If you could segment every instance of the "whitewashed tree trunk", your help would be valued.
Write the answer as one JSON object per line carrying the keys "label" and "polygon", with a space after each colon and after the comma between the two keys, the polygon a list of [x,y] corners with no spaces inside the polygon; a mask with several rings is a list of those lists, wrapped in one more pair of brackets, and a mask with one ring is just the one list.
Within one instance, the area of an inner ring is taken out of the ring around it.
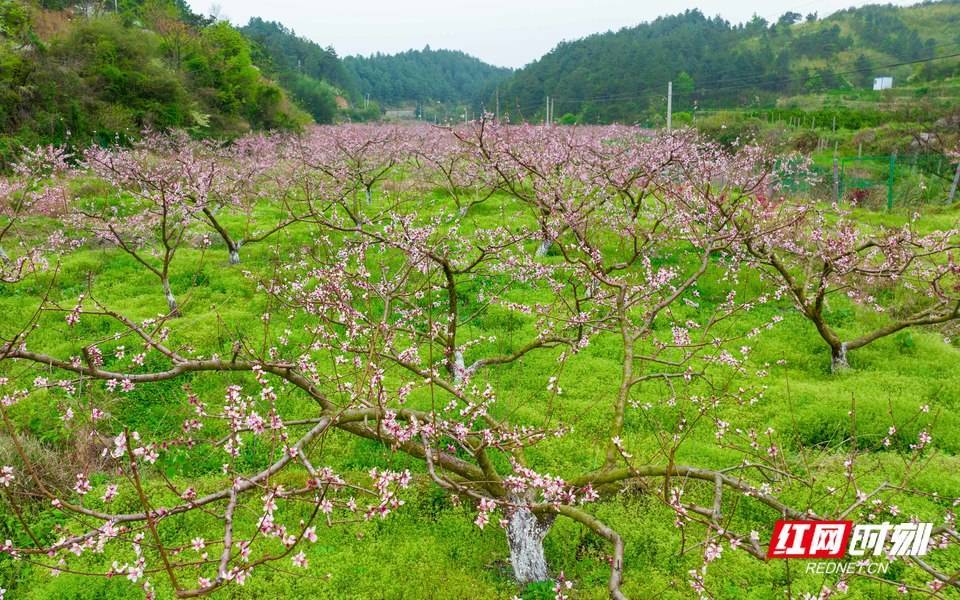
{"label": "whitewashed tree trunk", "polygon": [[840,344],[839,348],[831,350],[831,370],[833,373],[837,373],[849,368],[847,344],[845,342]]}
{"label": "whitewashed tree trunk", "polygon": [[228,250],[229,256],[229,264],[235,265],[240,263],[240,256],[239,252],[242,242],[234,242],[228,232],[219,222],[216,218],[216,214],[218,207],[209,208],[205,207],[203,211],[206,216],[208,221],[217,232],[223,240]]}
{"label": "whitewashed tree trunk", "polygon": [[466,373],[464,358],[462,351],[456,350],[454,354],[454,360],[453,371],[454,383],[458,384],[462,382]]}
{"label": "whitewashed tree trunk", "polygon": [[168,279],[163,277],[162,283],[165,297],[168,305],[169,313],[172,317],[179,317],[180,314],[176,298],[173,293]]}
{"label": "whitewashed tree trunk", "polygon": [[[553,518],[542,519],[525,507],[521,507],[513,510],[508,517],[508,524],[506,528],[506,533],[510,550],[510,559],[516,580],[521,584],[526,584],[549,579],[549,570],[544,551],[543,541],[552,524]],[[518,504],[524,504],[521,499]]]}
{"label": "whitewashed tree trunk", "polygon": [[552,240],[547,240],[542,241],[535,254],[536,257],[543,257],[547,255],[552,245]]}

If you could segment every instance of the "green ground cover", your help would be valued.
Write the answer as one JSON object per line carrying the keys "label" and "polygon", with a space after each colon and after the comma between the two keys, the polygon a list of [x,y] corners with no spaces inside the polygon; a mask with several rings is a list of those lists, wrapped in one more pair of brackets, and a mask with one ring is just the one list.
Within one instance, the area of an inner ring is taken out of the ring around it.
{"label": "green ground cover", "polygon": [[[905,468],[901,454],[923,428],[931,430],[934,441],[928,464],[913,484],[941,497],[907,497],[898,502],[903,515],[933,516],[942,499],[960,498],[960,345],[936,330],[909,330],[854,352],[850,372],[830,374],[828,352],[811,326],[785,300],[750,313],[744,326],[760,325],[779,313],[785,321],[754,341],[753,361],[770,364],[764,397],[752,407],[724,407],[724,417],[740,427],[774,428],[779,443],[803,457],[803,471],[815,474],[817,491],[844,484],[842,462],[854,447],[867,452],[858,463],[858,483],[865,488],[899,480]],[[417,477],[402,509],[385,520],[318,529],[319,542],[305,546],[311,568],[294,573],[286,561],[259,570],[242,586],[231,586],[213,594],[212,598],[528,598],[553,598],[551,585],[536,584],[520,590],[512,580],[504,534],[494,525],[482,530],[473,525],[474,507],[457,504],[430,482],[421,463],[374,442],[334,432],[322,460],[341,473],[364,473],[371,467],[410,468]],[[479,376],[499,390],[493,414],[511,414],[514,421],[540,425],[548,415],[573,425],[571,434],[539,445],[530,454],[534,469],[557,475],[602,463],[603,447],[594,443],[607,429],[603,400],[617,391],[621,346],[601,336],[564,369],[562,402],[546,392],[543,383],[556,368],[556,351],[544,350]],[[184,249],[176,259],[173,282],[185,313],[173,326],[177,343],[191,345],[201,354],[223,352],[224,328],[256,338],[266,303],[244,271],[267,272],[313,233],[306,226],[290,228],[270,241],[245,248],[243,264],[229,267],[224,247]],[[624,592],[634,598],[692,598],[687,572],[701,563],[697,540],[682,540],[673,526],[673,511],[633,484],[595,510],[598,515],[622,534],[626,542]],[[26,320],[49,285],[66,306],[74,302],[92,276],[94,295],[133,318],[146,318],[166,310],[158,281],[117,250],[90,245],[64,256],[59,270],[15,286],[0,286],[0,325],[4,334]],[[113,403],[111,412],[146,437],[173,432],[190,413],[181,385],[187,381],[196,393],[215,403],[228,383],[251,384],[249,375],[212,373],[140,388]],[[817,590],[830,576],[806,575],[798,562],[759,561],[729,548],[714,568],[711,590],[716,598],[747,599],[783,598],[789,582],[795,598]],[[0,558],[0,583],[14,599],[102,599],[135,597],[140,592],[121,576],[109,580],[68,573],[57,575],[5,555]],[[606,598],[606,542],[576,523],[559,520],[544,542],[551,568],[575,582],[575,598]],[[10,411],[19,426],[65,461],[82,462],[82,442],[67,435],[53,393],[33,395]],[[191,480],[198,489],[221,468],[217,449],[204,453],[165,452],[156,467],[177,483]],[[629,410],[624,437],[636,455],[654,447],[659,422],[677,417],[665,407]],[[497,339],[488,348],[509,349],[532,331],[532,324],[504,311],[491,310],[470,326]],[[678,460],[719,468],[735,463],[741,456],[716,445],[711,427],[696,429]],[[478,227],[528,218],[514,213],[509,198],[498,196],[472,209],[467,221]],[[736,510],[737,529],[768,535],[775,515],[746,505]],[[218,523],[201,515],[163,534],[173,540],[202,533],[215,539]],[[41,327],[30,340],[32,346],[66,356],[73,342]],[[39,530],[52,537],[56,516],[41,503],[21,507]],[[843,333],[858,309],[841,298],[829,305],[828,319]],[[958,221],[957,208],[934,211],[918,220],[920,230],[943,228]],[[865,582],[844,598],[899,598],[895,587]],[[914,415],[923,404],[931,410],[897,433],[892,449],[880,445],[892,420]],[[266,464],[278,449],[254,442],[244,447],[242,457],[251,467]],[[911,214],[858,211],[856,217],[867,224],[900,225]],[[285,387],[278,400],[283,408],[310,414],[311,402]],[[13,514],[5,507],[0,515],[0,536],[26,542]],[[533,285],[517,286],[509,292],[513,301],[542,301],[544,292]],[[111,325],[86,319],[75,335],[111,334]],[[429,213],[450,205],[439,191],[418,202]],[[638,404],[661,397],[664,389],[653,384],[639,389]],[[702,287],[706,300],[722,296],[722,283],[708,279]],[[772,286],[753,275],[738,284],[747,290],[771,290]],[[38,219],[30,224],[40,232],[58,227],[57,221]],[[172,592],[161,576],[152,577],[161,598]],[[95,505],[106,480],[99,477],[89,498]],[[86,554],[85,565],[106,568],[97,555]],[[135,498],[120,496],[119,507],[136,508]],[[895,563],[886,577],[899,580],[903,567]],[[154,475],[146,484],[161,493],[162,481]],[[249,524],[258,515],[245,511],[236,518]],[[926,581],[912,573],[908,582],[922,588]],[[11,444],[5,439],[0,449],[9,458]],[[267,215],[274,209],[265,203],[257,209]],[[954,568],[960,566],[960,554],[953,553]],[[803,505],[808,497],[787,498]],[[685,260],[682,253],[662,260]]]}

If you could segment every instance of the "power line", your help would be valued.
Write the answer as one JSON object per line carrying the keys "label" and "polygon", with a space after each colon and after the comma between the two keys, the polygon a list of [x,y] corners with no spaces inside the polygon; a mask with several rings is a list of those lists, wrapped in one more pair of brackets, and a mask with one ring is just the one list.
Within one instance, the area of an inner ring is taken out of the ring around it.
{"label": "power line", "polygon": [[[898,63],[893,63],[888,65],[872,66],[836,73],[835,74],[840,75],[871,70],[887,68],[893,68],[899,66],[949,58],[959,54],[952,54],[935,57],[929,57],[921,59],[914,59]],[[710,86],[716,88],[724,88],[723,83],[749,82],[763,79],[766,75],[758,75],[756,76],[746,76],[725,80],[709,83]],[[932,49],[942,48],[951,48],[960,46],[960,42],[952,42],[935,45]]]}
{"label": "power line", "polygon": [[[734,91],[738,89],[766,87],[773,85],[782,85],[794,82],[805,82],[819,76],[815,73],[811,75],[795,77],[773,76],[768,74],[739,76],[704,83],[700,81],[700,87],[691,93],[701,97],[721,91]],[[577,104],[588,102],[611,102],[658,97],[666,98],[659,90],[665,85],[665,81],[650,85],[653,90],[641,92],[627,92],[613,93],[588,97],[558,97],[551,95],[551,112],[554,105],[558,99],[561,105]],[[876,66],[857,68],[831,73],[836,76],[852,74],[881,69],[895,68],[901,66],[937,61],[957,57],[960,53],[953,53],[947,55],[916,59]],[[789,13],[817,4],[821,4],[825,0],[811,0],[784,10]],[[926,46],[931,50],[960,46],[960,41]],[[818,44],[819,51],[834,49],[840,51],[848,49],[836,44]],[[537,111],[537,106],[523,107],[531,111]],[[773,19],[778,15],[770,15],[763,20]],[[516,111],[522,114],[524,110],[517,106]],[[818,21],[826,22],[825,18]]]}
{"label": "power line", "polygon": [[[709,89],[727,89],[733,87],[757,87],[753,85],[737,86],[725,85],[735,83],[750,83],[761,82],[765,79],[770,79],[771,75],[766,74],[762,75],[754,75],[709,81],[701,84],[702,87],[694,92],[703,92]],[[866,68],[836,73],[838,75],[877,69],[889,68],[922,62],[926,62],[957,56],[955,54],[936,57],[931,57],[886,65],[872,66]],[[637,94],[629,92],[614,94],[608,94],[585,98],[567,98],[562,100],[581,101],[598,101],[628,99],[636,98]],[[935,48],[946,48],[960,46],[957,42],[938,44]],[[658,89],[665,85],[666,81],[650,85],[653,89]],[[650,92],[640,94],[640,96],[649,96]],[[779,81],[785,78],[780,77],[774,80]]]}
{"label": "power line", "polygon": [[[694,90],[693,95],[711,93],[721,90],[729,91],[739,89],[763,87],[765,85],[781,85],[798,82],[806,82],[818,75],[814,74],[805,76],[770,77],[769,75],[745,77],[736,79],[726,80],[728,85],[708,83],[699,88]],[[659,96],[663,96],[662,92],[656,90],[666,84],[665,82],[651,84],[651,90],[646,92],[617,94],[577,98],[555,98],[562,103],[612,102],[645,98]],[[832,72],[836,76],[840,76],[861,73],[883,69],[887,69],[960,57],[960,51],[951,54],[897,62],[882,65],[857,68]],[[943,47],[956,46],[960,44],[943,44]]]}

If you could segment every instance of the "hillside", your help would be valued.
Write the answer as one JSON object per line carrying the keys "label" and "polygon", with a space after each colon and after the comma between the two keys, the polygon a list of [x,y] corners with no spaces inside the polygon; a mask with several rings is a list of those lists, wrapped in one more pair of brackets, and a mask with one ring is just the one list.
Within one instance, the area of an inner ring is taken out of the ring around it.
{"label": "hillside", "polygon": [[83,145],[136,135],[145,128],[184,128],[201,135],[232,136],[254,129],[294,129],[309,121],[309,117],[289,101],[286,92],[253,64],[251,43],[227,22],[216,22],[194,14],[182,3],[161,0],[121,3],[119,12],[83,12],[66,3],[62,10],[49,10],[14,0],[0,0],[0,167],[21,147],[47,143]]}
{"label": "hillside", "polygon": [[[567,123],[633,122],[662,126],[666,105],[666,82],[673,81],[675,115],[679,124],[716,110],[853,110],[883,121],[879,113],[897,112],[893,121],[937,120],[957,106],[956,86],[940,85],[960,75],[960,0],[929,2],[907,8],[875,5],[841,11],[825,17],[788,12],[772,23],[761,18],[735,25],[695,10],[557,45],[550,53],[517,71],[493,66],[460,51],[426,48],[387,55],[339,57],[333,48],[297,35],[288,25],[254,18],[241,28],[194,13],[183,0],[132,0],[118,4],[116,10],[94,9],[66,0],[0,0],[0,169],[19,147],[51,142],[81,145],[134,135],[146,128],[183,128],[199,136],[234,136],[253,129],[296,129],[308,122],[363,121],[380,118],[382,107],[413,109],[429,121],[465,117],[493,107],[498,94],[501,111],[515,120],[542,120],[545,95],[554,99],[554,117]],[[879,95],[868,91],[874,75],[894,75],[897,90]]]}
{"label": "hillside", "polygon": [[772,106],[779,97],[836,89],[869,87],[875,74],[892,75],[899,81],[933,80],[960,73],[960,62],[957,58],[929,61],[925,59],[955,54],[960,50],[960,1],[946,0],[907,8],[873,5],[841,11],[825,18],[789,12],[773,23],[757,17],[748,23],[735,25],[719,18],[709,18],[697,10],[561,44],[540,59],[520,70],[501,89],[501,98],[518,118],[542,118],[544,96],[554,97],[556,118],[568,113],[584,122],[646,120],[665,109],[666,81],[674,81],[674,110],[687,111],[695,108]]}
{"label": "hillside", "polygon": [[377,54],[367,57],[345,57],[344,62],[346,67],[356,78],[361,92],[382,103],[390,105],[418,102],[475,103],[493,95],[496,86],[507,79],[512,73],[510,69],[492,66],[476,58],[459,51],[439,49],[435,51],[428,46],[421,50],[412,50],[392,55]]}
{"label": "hillside", "polygon": [[313,41],[299,36],[293,31],[276,22],[269,22],[255,17],[239,30],[255,44],[254,60],[260,69],[285,87],[299,106],[311,114],[317,123],[329,123],[333,121],[338,111],[337,96],[342,104],[348,99],[357,101],[359,93],[356,80],[346,69],[333,48],[325,48]]}

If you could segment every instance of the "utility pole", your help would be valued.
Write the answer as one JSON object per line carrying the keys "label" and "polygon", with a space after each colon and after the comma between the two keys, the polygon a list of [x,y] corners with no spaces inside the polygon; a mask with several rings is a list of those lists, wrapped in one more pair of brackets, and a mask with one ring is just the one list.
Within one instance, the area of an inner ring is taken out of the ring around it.
{"label": "utility pole", "polygon": [[672,129],[672,81],[668,81],[667,107],[667,132],[670,133]]}
{"label": "utility pole", "polygon": [[498,123],[500,119],[500,105],[499,86],[497,86],[496,91],[496,109],[495,118]]}
{"label": "utility pole", "polygon": [[544,123],[545,126],[549,126],[550,122],[550,97],[546,96],[545,114]]}

